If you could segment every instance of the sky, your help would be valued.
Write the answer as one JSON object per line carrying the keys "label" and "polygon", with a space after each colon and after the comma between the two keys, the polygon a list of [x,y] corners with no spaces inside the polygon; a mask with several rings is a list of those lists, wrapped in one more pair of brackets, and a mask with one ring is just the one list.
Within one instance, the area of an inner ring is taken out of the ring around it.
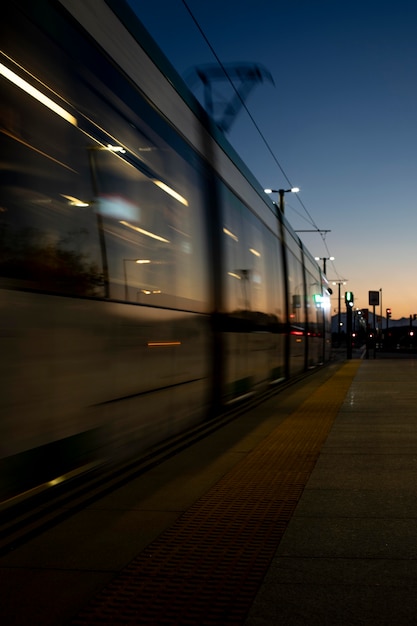
{"label": "sky", "polygon": [[[218,63],[248,63],[262,65],[272,76],[273,82],[265,81],[255,86],[226,134],[228,140],[264,188],[300,187],[299,194],[286,194],[285,216],[295,230],[314,230],[298,234],[313,256],[322,258],[335,257],[325,262],[329,282],[347,281],[341,288],[342,298],[345,290],[353,291],[357,308],[369,308],[369,291],[379,291],[381,298],[376,314],[391,307],[393,320],[417,313],[417,5],[415,0],[174,0],[129,0],[130,5],[178,72],[192,87],[195,95],[202,99],[203,93],[199,84],[188,82],[197,66]],[[332,309],[336,312],[338,305],[338,287],[333,287]]]}

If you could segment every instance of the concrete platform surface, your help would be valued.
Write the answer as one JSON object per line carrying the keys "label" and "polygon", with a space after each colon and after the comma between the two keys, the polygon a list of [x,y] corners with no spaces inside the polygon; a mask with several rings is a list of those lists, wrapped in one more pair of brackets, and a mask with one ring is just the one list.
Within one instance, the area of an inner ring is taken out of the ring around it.
{"label": "concrete platform surface", "polygon": [[404,626],[417,624],[417,361],[410,359],[380,359],[362,361],[289,524],[246,621],[246,626],[264,626],[274,624],[293,626],[346,626],[351,625],[380,626]]}

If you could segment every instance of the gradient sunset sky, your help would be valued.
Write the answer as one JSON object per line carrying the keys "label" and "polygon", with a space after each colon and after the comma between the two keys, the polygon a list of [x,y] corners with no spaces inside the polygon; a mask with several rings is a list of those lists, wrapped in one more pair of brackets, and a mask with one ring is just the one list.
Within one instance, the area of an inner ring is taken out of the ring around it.
{"label": "gradient sunset sky", "polygon": [[[246,101],[248,111],[241,110],[226,136],[263,187],[282,188],[291,185],[300,187],[300,194],[286,195],[286,216],[295,230],[319,229],[332,231],[327,233],[298,233],[314,257],[336,257],[326,263],[329,281],[347,279],[345,289],[355,292],[355,307],[368,308],[368,291],[382,291],[382,309],[391,308],[393,321],[417,312],[417,3],[413,0],[352,0],[346,3],[339,0],[128,0],[136,13],[181,76],[187,80],[196,66],[216,62],[216,57],[224,64],[247,62],[263,65],[272,75],[274,83],[266,82],[256,86]],[[192,90],[201,100],[203,91],[195,83]],[[333,313],[337,307],[337,287],[332,302]]]}

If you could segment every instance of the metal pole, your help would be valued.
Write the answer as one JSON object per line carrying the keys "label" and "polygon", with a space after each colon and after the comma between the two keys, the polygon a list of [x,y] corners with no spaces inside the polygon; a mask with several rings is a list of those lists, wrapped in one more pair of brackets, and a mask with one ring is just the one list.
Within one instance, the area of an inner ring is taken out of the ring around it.
{"label": "metal pole", "polygon": [[382,288],[380,288],[380,340],[379,344],[380,350],[382,350],[383,332],[383,325],[382,318],[383,320],[382,310],[383,312],[382,305]]}
{"label": "metal pole", "polygon": [[279,208],[282,214],[284,214],[285,205],[284,194],[285,196],[285,191],[284,189],[280,189],[278,190],[279,196]]}
{"label": "metal pole", "polygon": [[375,303],[373,306],[373,338],[374,350],[373,349],[374,356],[374,360],[376,357],[376,322]]}
{"label": "metal pole", "polygon": [[342,283],[338,282],[338,346],[340,349],[340,345],[341,341],[340,339],[341,327],[341,284]]}
{"label": "metal pole", "polygon": [[347,303],[346,318],[346,341],[347,355],[347,359],[352,359],[352,307]]}

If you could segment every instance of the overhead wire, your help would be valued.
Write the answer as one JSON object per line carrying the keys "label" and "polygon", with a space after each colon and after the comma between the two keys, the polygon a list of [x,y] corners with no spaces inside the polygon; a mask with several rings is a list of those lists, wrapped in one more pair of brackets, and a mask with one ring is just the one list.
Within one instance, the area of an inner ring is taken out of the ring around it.
{"label": "overhead wire", "polygon": [[[291,189],[294,186],[275,154],[244,101],[234,84],[222,62],[211,44],[202,28],[185,0],[182,0],[184,6],[217,62],[224,73],[233,90],[237,96],[251,121],[274,161]],[[327,254],[330,258],[331,257],[325,238],[325,234],[321,231],[298,194],[296,194],[297,200],[301,205],[305,213],[308,217],[308,221],[320,235]],[[332,260],[333,268],[338,277],[339,275]]]}

